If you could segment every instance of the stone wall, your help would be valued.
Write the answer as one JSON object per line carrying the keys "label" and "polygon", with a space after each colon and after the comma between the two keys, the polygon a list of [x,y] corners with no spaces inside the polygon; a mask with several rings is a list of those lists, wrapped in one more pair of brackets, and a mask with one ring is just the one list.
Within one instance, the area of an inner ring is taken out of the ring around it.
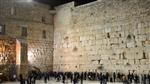
{"label": "stone wall", "polygon": [[[28,52],[28,63],[31,65],[41,69],[43,71],[51,70],[58,71],[118,71],[126,73],[130,70],[135,70],[140,73],[144,72],[148,72],[150,69],[150,16],[149,17],[150,10],[149,6],[150,1],[148,0],[143,1],[141,0],[100,0],[88,4],[75,7],[73,2],[56,7],[56,13],[57,13],[54,17],[54,28],[53,25],[53,16],[49,10],[49,6],[35,2],[31,2],[29,3],[24,0],[0,0],[0,25],[5,25],[5,35],[14,38],[18,39],[20,42],[25,43],[25,47],[28,46],[25,52]],[[27,28],[27,35],[22,35],[22,28]],[[54,54],[53,51],[53,45],[54,47]]]}
{"label": "stone wall", "polygon": [[[5,25],[5,35],[11,37],[18,39],[19,41],[24,43],[27,44],[27,49],[25,50],[29,54],[25,54],[26,56],[28,55],[28,63],[32,66],[39,68],[42,71],[52,70],[53,54],[53,16],[54,15],[50,14],[49,9],[50,7],[47,5],[32,1],[33,2],[28,2],[25,0],[0,0],[0,23],[1,25]],[[26,29],[24,31],[23,28],[26,28],[27,28],[27,32],[26,33]],[[21,35],[24,34],[26,35]]]}
{"label": "stone wall", "polygon": [[16,63],[16,57],[17,59],[16,54],[16,44],[15,46],[16,40],[8,37],[7,38],[1,37],[0,38],[0,72],[3,73],[4,77],[5,80],[7,77],[7,76],[12,77],[13,74],[9,74],[11,73],[15,73],[14,69],[15,70],[16,69],[12,66],[16,64],[15,61]]}
{"label": "stone wall", "polygon": [[73,6],[74,2],[70,3],[60,6],[56,8],[56,15],[54,17],[54,33],[55,31],[54,36],[54,55],[53,59],[54,61],[53,63],[54,67],[54,71],[74,71],[77,69],[73,67],[79,63],[74,63],[78,61],[74,59],[76,58],[71,56],[73,56],[72,49],[73,48],[68,47],[68,43],[71,43],[69,42],[70,36],[67,35],[71,33],[70,32],[72,28],[72,13],[71,13]]}
{"label": "stone wall", "polygon": [[[39,68],[44,71],[46,71],[44,70],[48,71],[53,69],[52,64],[53,66],[53,33],[54,35],[53,30],[53,26],[51,25],[38,24],[38,25],[34,23],[33,22],[32,27],[29,31],[30,34],[27,35],[29,35],[28,40],[28,54],[29,62],[30,64]],[[46,38],[43,38],[42,36],[43,30],[46,31]]]}
{"label": "stone wall", "polygon": [[150,20],[149,22],[150,16],[149,17],[150,9],[150,0],[141,1],[143,0],[100,0],[95,2],[84,5],[76,7],[71,3],[57,7],[57,13],[55,17],[54,51],[54,70],[57,71],[108,71],[110,72],[115,71],[119,71],[124,73],[128,73],[128,70],[134,70],[139,73],[147,73],[150,69]]}
{"label": "stone wall", "polygon": [[2,71],[6,68],[1,68],[6,66],[5,65],[13,64],[14,63],[15,65],[16,57],[16,52],[15,54],[16,50],[15,48],[16,48],[15,42],[16,44],[16,40],[11,38],[6,38],[8,39],[1,37],[0,40],[0,57],[1,71]]}

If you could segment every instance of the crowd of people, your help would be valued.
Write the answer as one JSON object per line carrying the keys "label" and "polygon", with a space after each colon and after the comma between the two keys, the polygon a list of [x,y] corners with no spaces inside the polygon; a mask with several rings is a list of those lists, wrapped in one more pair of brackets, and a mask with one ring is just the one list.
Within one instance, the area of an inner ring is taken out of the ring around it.
{"label": "crowd of people", "polygon": [[36,80],[41,80],[43,79],[46,84],[48,82],[46,81],[56,80],[58,82],[63,82],[61,83],[66,84],[70,82],[73,84],[83,84],[83,81],[86,80],[95,81],[99,81],[100,84],[107,84],[107,82],[123,82],[123,84],[132,84],[130,83],[138,84],[150,84],[150,73],[148,74],[141,74],[129,73],[126,75],[122,73],[118,72],[117,74],[116,72],[110,73],[106,72],[101,73],[93,72],[42,72],[30,71],[26,79],[23,79],[21,74],[20,76],[20,84],[25,84],[25,80],[27,84],[36,84]]}

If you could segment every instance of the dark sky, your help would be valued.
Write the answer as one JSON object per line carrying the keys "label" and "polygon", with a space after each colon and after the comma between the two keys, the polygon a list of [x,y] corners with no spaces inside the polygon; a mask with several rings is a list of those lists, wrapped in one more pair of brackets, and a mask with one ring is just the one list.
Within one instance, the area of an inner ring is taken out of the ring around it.
{"label": "dark sky", "polygon": [[76,6],[79,5],[80,5],[94,1],[97,1],[95,0],[34,0],[37,1],[47,4],[48,4],[52,6],[56,6],[67,3],[73,1],[74,1]]}

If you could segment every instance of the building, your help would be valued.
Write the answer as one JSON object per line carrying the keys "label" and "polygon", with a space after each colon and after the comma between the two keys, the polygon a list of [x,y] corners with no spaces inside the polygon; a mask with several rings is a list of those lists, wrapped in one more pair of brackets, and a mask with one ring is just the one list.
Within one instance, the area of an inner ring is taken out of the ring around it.
{"label": "building", "polygon": [[[5,64],[15,64],[17,65],[18,73],[27,74],[28,69],[28,65],[30,65],[30,67],[37,67],[41,69],[41,71],[46,70],[52,70],[53,54],[53,34],[54,36],[53,27],[53,15],[50,13],[49,8],[51,8],[47,5],[42,4],[37,2],[30,2],[30,3],[24,0],[0,0],[0,23],[1,37],[1,42],[0,44],[4,49],[1,49],[1,60],[3,60],[5,61],[0,63],[4,66],[1,66],[1,68],[5,66],[3,65],[6,65],[7,69],[11,71],[13,71]],[[4,67],[0,72],[6,72]],[[5,59],[5,54],[8,53],[8,55]],[[13,47],[12,48],[10,51],[9,48]],[[6,49],[8,50],[4,50],[5,48]],[[12,68],[12,69],[16,70],[13,68]],[[8,59],[10,60],[5,60]],[[13,63],[12,61],[13,59]]]}
{"label": "building", "polygon": [[[84,5],[76,6],[74,2],[67,3],[56,7],[54,12],[50,10],[52,8],[45,4],[34,2],[29,3],[23,0],[0,0],[0,27],[1,41],[0,45],[2,48],[0,52],[4,54],[8,52],[10,53],[11,61],[7,64],[18,64],[17,69],[25,75],[31,68],[37,68],[43,71],[80,71],[78,72],[87,71],[97,71],[120,72],[127,73],[130,71],[135,71],[138,73],[146,73],[150,71],[150,14],[149,16],[150,10],[150,0],[141,1],[143,0],[98,0]],[[1,55],[1,60],[5,59],[5,55]],[[10,51],[7,47],[13,48]],[[6,62],[2,64],[8,63]]]}

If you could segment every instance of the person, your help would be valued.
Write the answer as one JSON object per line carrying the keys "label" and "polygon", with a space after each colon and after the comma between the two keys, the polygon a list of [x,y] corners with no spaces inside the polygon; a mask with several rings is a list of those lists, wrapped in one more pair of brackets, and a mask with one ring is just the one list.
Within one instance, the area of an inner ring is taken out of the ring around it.
{"label": "person", "polygon": [[73,84],[76,84],[77,82],[77,78],[75,76],[73,79]]}
{"label": "person", "polygon": [[28,74],[27,79],[27,84],[31,84],[31,78],[30,74]]}
{"label": "person", "polygon": [[100,73],[98,77],[98,78],[100,82],[100,84],[102,84],[103,78],[102,77],[102,73]]}
{"label": "person", "polygon": [[70,76],[70,80],[72,84],[73,78],[73,74],[71,72]]}
{"label": "person", "polygon": [[117,74],[117,78],[120,82],[121,76],[120,72],[119,71]]}
{"label": "person", "polygon": [[86,80],[87,76],[87,72],[84,72],[84,80]]}
{"label": "person", "polygon": [[103,76],[103,84],[107,84],[107,75],[106,72]]}
{"label": "person", "polygon": [[83,84],[83,71],[81,74],[81,78],[80,81],[81,79],[81,84]]}
{"label": "person", "polygon": [[147,78],[145,73],[143,79],[143,84],[146,84],[146,80]]}
{"label": "person", "polygon": [[132,76],[130,72],[128,74],[128,79],[130,82],[131,84],[132,82]]}
{"label": "person", "polygon": [[15,73],[13,76],[13,81],[16,81],[17,77]]}
{"label": "person", "polygon": [[62,75],[62,80],[63,84],[65,84],[65,80],[66,80],[65,74]]}
{"label": "person", "polygon": [[126,76],[123,76],[123,84],[131,84],[128,80]]}
{"label": "person", "polygon": [[113,76],[113,82],[115,82],[116,78],[116,73],[114,71]]}
{"label": "person", "polygon": [[150,84],[150,71],[147,76],[148,80],[149,83],[147,84]]}
{"label": "person", "polygon": [[138,84],[139,80],[139,77],[136,73],[134,77],[135,84]]}
{"label": "person", "polygon": [[142,74],[139,74],[139,83],[142,84],[143,83],[142,80]]}
{"label": "person", "polygon": [[20,80],[20,84],[25,84],[24,81],[22,74],[19,75]]}
{"label": "person", "polygon": [[47,83],[47,78],[48,80],[47,76],[47,73],[44,73],[44,82]]}
{"label": "person", "polygon": [[109,73],[107,71],[105,77],[106,75],[106,81],[109,81]]}

